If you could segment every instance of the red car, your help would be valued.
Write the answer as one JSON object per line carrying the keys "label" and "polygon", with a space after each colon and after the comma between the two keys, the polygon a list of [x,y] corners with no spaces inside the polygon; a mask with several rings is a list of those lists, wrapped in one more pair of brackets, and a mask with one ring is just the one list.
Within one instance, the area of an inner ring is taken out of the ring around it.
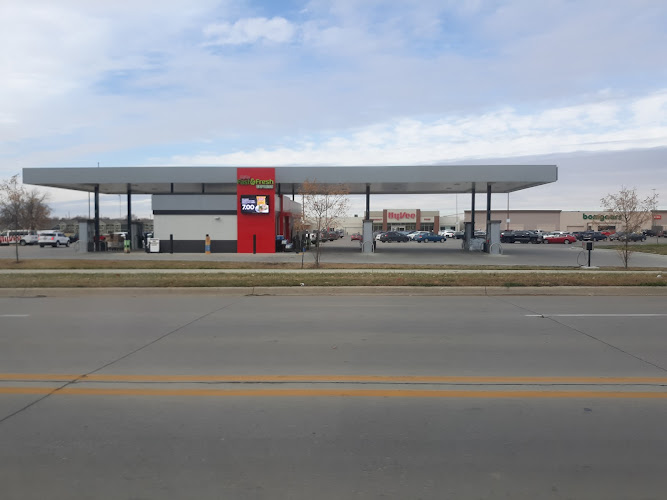
{"label": "red car", "polygon": [[543,243],[548,244],[557,244],[555,243],[569,244],[573,243],[577,241],[576,237],[570,234],[552,234],[543,236]]}
{"label": "red car", "polygon": [[351,235],[351,241],[356,241],[354,240],[361,241],[362,239],[362,235],[359,233],[355,233]]}

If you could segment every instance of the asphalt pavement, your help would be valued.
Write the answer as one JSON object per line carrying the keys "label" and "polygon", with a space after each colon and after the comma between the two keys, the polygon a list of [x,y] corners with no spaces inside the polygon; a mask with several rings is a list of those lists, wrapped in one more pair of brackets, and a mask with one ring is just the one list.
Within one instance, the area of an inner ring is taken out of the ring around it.
{"label": "asphalt pavement", "polygon": [[[443,243],[428,242],[424,243],[377,243],[376,253],[361,253],[359,242],[345,238],[322,244],[321,263],[361,264],[424,265],[487,266],[579,267],[588,265],[588,256],[580,244],[560,245],[502,244],[502,255],[491,255],[479,252],[462,251],[461,240],[450,239]],[[68,248],[32,247],[19,248],[21,258],[102,260],[197,261],[252,263],[285,263],[311,265],[315,261],[313,249],[304,253],[244,254],[215,253],[211,254],[156,253],[150,254],[138,250],[127,254],[118,252],[79,253],[74,246]],[[621,267],[623,263],[616,249],[596,249],[591,253],[591,265],[597,267]],[[635,252],[631,255],[630,266],[640,268],[667,268],[667,256]],[[0,247],[0,259],[12,259],[16,250],[11,247]]]}
{"label": "asphalt pavement", "polygon": [[267,499],[492,498],[533,499],[661,499],[666,489],[667,346],[664,324],[667,314],[664,297],[429,297],[421,296],[287,297],[234,294],[204,296],[154,290],[57,297],[0,297],[0,478],[4,499],[130,498]]}

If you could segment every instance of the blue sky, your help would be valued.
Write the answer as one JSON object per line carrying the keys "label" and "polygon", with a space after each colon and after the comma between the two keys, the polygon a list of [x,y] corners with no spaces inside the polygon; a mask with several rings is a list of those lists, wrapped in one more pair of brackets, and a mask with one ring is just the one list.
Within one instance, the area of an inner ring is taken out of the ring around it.
{"label": "blue sky", "polygon": [[[667,207],[667,8],[665,0],[550,0],[494,1],[468,0],[212,1],[141,0],[112,2],[3,0],[0,10],[0,41],[5,50],[0,65],[0,178],[6,178],[26,167],[177,165],[369,165],[458,163],[558,163],[560,182],[513,195],[513,208],[578,210],[599,208],[599,198],[623,186],[635,186],[641,194],[661,193],[660,207]],[[53,189],[50,199],[57,215],[87,213],[87,196]],[[412,198],[395,197],[381,202],[395,207],[418,208]],[[440,197],[428,202],[446,212],[454,210],[455,201]],[[147,215],[151,204],[138,201],[136,207]],[[104,202],[118,208],[117,197]]]}

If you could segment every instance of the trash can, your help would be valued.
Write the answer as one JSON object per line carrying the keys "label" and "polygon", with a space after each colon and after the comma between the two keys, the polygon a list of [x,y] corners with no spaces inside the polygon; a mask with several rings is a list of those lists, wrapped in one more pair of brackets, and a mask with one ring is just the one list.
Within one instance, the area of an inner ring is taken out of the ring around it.
{"label": "trash can", "polygon": [[159,253],[160,251],[160,240],[156,238],[148,238],[147,240],[148,250],[149,248],[149,253]]}
{"label": "trash can", "polygon": [[284,248],[285,237],[282,235],[277,235],[276,237],[275,250],[277,252],[284,252],[285,246]]}

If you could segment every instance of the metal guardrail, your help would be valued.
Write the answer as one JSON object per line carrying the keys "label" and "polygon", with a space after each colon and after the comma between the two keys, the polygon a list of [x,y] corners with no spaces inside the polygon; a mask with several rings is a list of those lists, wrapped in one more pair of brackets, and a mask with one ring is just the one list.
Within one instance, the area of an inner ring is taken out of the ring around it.
{"label": "metal guardrail", "polygon": [[498,254],[502,255],[503,253],[503,248],[500,242],[495,242],[489,246],[489,254],[493,253],[492,250],[494,248],[497,246],[498,250]]}
{"label": "metal guardrail", "polygon": [[365,246],[363,245],[370,244],[372,248],[372,249],[371,253],[375,252],[374,251],[373,241],[365,241],[367,242],[362,242],[360,246],[362,253],[364,252]]}

